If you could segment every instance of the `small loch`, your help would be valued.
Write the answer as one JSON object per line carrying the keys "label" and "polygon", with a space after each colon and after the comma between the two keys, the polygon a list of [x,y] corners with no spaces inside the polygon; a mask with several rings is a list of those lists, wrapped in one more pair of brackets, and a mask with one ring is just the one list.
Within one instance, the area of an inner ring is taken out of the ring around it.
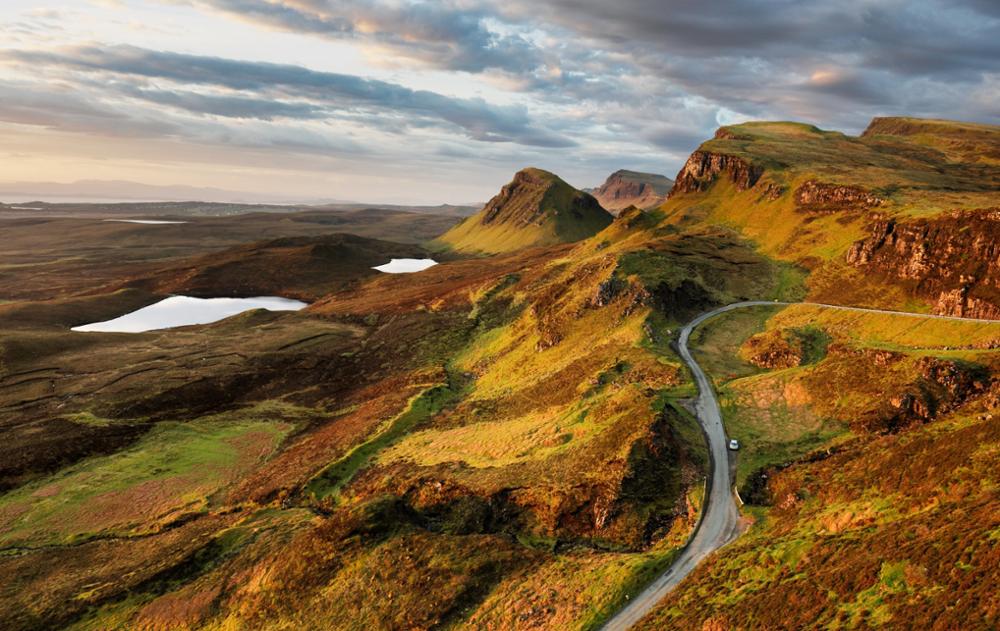
{"label": "small loch", "polygon": [[248,298],[210,298],[206,299],[184,296],[172,296],[161,301],[111,320],[74,327],[72,331],[85,332],[113,332],[136,333],[191,325],[212,323],[249,310],[262,309],[273,311],[296,311],[308,306],[305,302],[280,297],[268,296]]}
{"label": "small loch", "polygon": [[389,263],[379,266],[373,267],[373,269],[386,273],[413,273],[422,271],[438,264],[434,259],[412,259],[408,258],[398,259],[392,258]]}
{"label": "small loch", "polygon": [[157,220],[126,219],[105,219],[104,222],[129,223],[147,225],[166,225],[185,224],[189,222],[185,221]]}

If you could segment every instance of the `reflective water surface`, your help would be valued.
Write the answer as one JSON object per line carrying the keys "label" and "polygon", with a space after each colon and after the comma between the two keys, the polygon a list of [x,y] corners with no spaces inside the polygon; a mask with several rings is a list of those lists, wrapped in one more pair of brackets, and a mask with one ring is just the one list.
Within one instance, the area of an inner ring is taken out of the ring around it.
{"label": "reflective water surface", "polygon": [[112,320],[75,327],[71,330],[85,332],[122,332],[135,333],[190,325],[211,323],[252,309],[265,309],[273,311],[296,311],[308,306],[305,302],[278,297],[228,298],[214,298],[206,299],[183,296],[172,296],[161,301]]}
{"label": "reflective water surface", "polygon": [[389,263],[372,268],[385,273],[412,273],[422,271],[438,264],[432,259],[408,259],[410,258],[398,259],[393,258]]}

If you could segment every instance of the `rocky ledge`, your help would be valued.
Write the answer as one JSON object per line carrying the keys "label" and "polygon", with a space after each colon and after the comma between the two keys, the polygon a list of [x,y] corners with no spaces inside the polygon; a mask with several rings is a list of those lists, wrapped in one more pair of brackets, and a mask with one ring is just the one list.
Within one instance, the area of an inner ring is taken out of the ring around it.
{"label": "rocky ledge", "polygon": [[798,210],[809,212],[834,212],[848,210],[865,210],[882,205],[886,200],[860,187],[839,185],[821,182],[816,180],[809,180],[797,188],[795,192],[795,202]]}
{"label": "rocky ledge", "polygon": [[934,313],[941,315],[995,319],[1000,319],[1000,207],[970,211],[956,211],[937,217],[904,222],[891,218],[882,218],[871,224],[869,236],[855,243],[846,254],[848,264],[902,284],[912,295],[932,302]]}
{"label": "rocky ledge", "polygon": [[721,175],[726,175],[736,186],[737,190],[744,191],[753,187],[764,173],[763,168],[753,165],[741,157],[698,150],[691,155],[679,173],[670,194],[697,192],[706,190]]}
{"label": "rocky ledge", "polygon": [[781,330],[773,330],[757,334],[748,339],[740,350],[741,356],[751,363],[761,368],[770,369],[782,369],[795,367],[801,365],[803,361],[803,349],[796,339],[783,335]]}

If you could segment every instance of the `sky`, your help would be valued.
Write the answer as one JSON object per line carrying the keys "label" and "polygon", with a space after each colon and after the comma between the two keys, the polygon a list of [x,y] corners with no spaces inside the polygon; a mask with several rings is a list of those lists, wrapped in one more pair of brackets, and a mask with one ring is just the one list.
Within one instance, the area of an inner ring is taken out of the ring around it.
{"label": "sky", "polygon": [[674,176],[688,155],[719,126],[750,120],[797,120],[856,134],[878,115],[922,116],[1000,124],[1000,1],[984,0],[442,0],[2,0],[0,14],[0,183],[109,180],[219,188],[267,198],[331,199],[410,204],[485,202],[521,167],[534,166],[554,171],[576,187],[594,186],[620,167]]}

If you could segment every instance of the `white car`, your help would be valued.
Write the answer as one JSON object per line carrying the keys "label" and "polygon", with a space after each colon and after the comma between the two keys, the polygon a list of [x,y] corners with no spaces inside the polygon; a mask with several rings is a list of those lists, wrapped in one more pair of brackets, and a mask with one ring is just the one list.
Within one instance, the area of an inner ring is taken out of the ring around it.
{"label": "white car", "polygon": [[733,451],[737,451],[740,447],[739,442],[737,439],[730,439],[728,444],[728,448]]}

